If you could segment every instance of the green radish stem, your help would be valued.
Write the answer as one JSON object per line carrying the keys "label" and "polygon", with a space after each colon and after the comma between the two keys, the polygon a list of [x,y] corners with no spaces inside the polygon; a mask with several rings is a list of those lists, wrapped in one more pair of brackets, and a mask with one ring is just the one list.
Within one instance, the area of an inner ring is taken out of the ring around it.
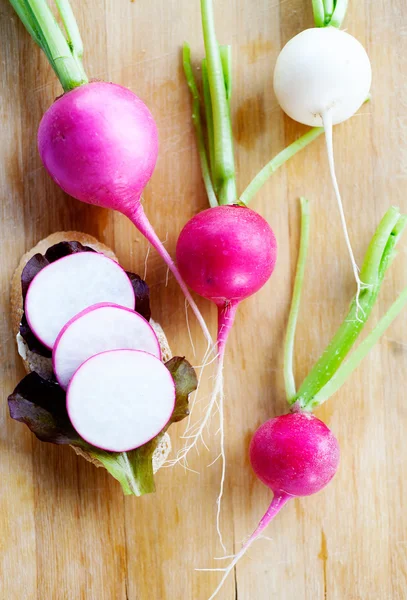
{"label": "green radish stem", "polygon": [[407,304],[407,288],[405,288],[384,316],[369,335],[365,339],[352,354],[348,360],[341,365],[335,374],[331,379],[315,396],[313,400],[313,406],[318,406],[324,403],[330,397],[339,390],[377,342],[386,330],[400,313]]}
{"label": "green radish stem", "polygon": [[202,176],[206,190],[210,206],[213,207],[218,205],[211,178],[209,162],[206,150],[201,118],[201,106],[199,94],[193,72],[191,61],[189,45],[185,43],[183,47],[183,64],[185,76],[192,96],[192,119],[195,129],[199,156],[200,160]]}
{"label": "green radish stem", "polygon": [[328,23],[331,19],[333,13],[334,7],[334,0],[323,0],[325,17],[325,22]]}
{"label": "green radish stem", "polygon": [[[228,65],[230,61],[221,58],[221,54],[215,32],[212,0],[201,0],[201,6],[203,33],[208,70],[207,70],[213,117],[214,142],[214,160],[212,168],[215,188],[218,192],[218,204],[234,204],[237,198],[233,146],[233,140],[229,106],[225,85],[224,64]],[[228,79],[230,82],[230,68],[225,70],[229,75]]]}
{"label": "green radish stem", "polygon": [[338,28],[340,28],[344,19],[345,18],[348,6],[348,0],[337,0],[335,4],[335,8],[331,19],[330,20],[329,25]]}
{"label": "green radish stem", "polygon": [[283,150],[267,163],[255,177],[240,196],[239,201],[242,203],[247,205],[275,171],[301,150],[307,146],[322,134],[324,130],[321,126],[310,130]]}
{"label": "green radish stem", "polygon": [[226,97],[228,101],[230,110],[230,103],[232,95],[232,49],[230,45],[224,45],[219,47],[222,65],[226,93]]}
{"label": "green radish stem", "polygon": [[[311,410],[315,407],[317,395],[331,380],[352,348],[363,328],[371,312],[381,287],[386,272],[395,254],[395,247],[403,231],[407,221],[406,217],[400,214],[397,208],[391,207],[386,213],[380,223],[367,250],[361,272],[361,277],[368,283],[368,287],[361,292],[360,302],[363,313],[357,318],[357,309],[356,297],[352,301],[349,312],[328,346],[302,384],[297,394],[288,398],[290,404],[295,404],[304,410]],[[295,333],[295,325],[293,325],[290,332],[292,342],[286,356],[292,366],[293,341]],[[327,393],[322,397],[327,398]],[[302,267],[301,262],[298,268]],[[302,293],[300,289],[297,293]],[[292,385],[290,389],[291,395]]]}
{"label": "green radish stem", "polygon": [[70,5],[68,0],[57,0],[56,5],[64,24],[68,39],[66,39],[53,14],[46,0],[9,0],[29,33],[35,41],[45,53],[65,92],[89,82],[82,64],[83,47],[78,28]]}
{"label": "green radish stem", "polygon": [[346,14],[348,5],[348,0],[312,0],[312,4],[315,26],[318,27],[322,27],[331,26],[339,28],[341,26]]}
{"label": "green radish stem", "polygon": [[284,374],[286,394],[288,402],[295,398],[296,394],[296,387],[293,369],[293,359],[295,335],[305,271],[306,262],[309,240],[309,220],[309,202],[304,198],[300,198],[301,208],[301,227],[300,244],[292,299],[286,333],[284,353]]}
{"label": "green radish stem", "polygon": [[312,0],[312,4],[314,20],[316,27],[324,27],[325,25],[325,9],[323,0]]}

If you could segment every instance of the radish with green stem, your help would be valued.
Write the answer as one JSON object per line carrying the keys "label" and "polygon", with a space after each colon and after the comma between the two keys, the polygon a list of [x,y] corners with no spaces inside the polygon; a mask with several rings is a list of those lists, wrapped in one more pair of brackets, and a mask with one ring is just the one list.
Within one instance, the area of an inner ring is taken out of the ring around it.
{"label": "radish with green stem", "polygon": [[[356,301],[358,305],[362,288],[367,284],[359,273],[349,235],[342,201],[335,170],[332,133],[333,125],[343,122],[353,116],[369,95],[372,77],[371,65],[367,53],[359,41],[339,28],[345,16],[348,0],[339,0],[328,2],[313,0],[315,28],[307,29],[290,40],[283,48],[277,60],[274,73],[274,88],[277,99],[284,112],[294,120],[307,125],[324,127],[330,174],[339,209],[341,221],[357,287]],[[363,307],[358,306],[357,319]]]}
{"label": "radish with green stem", "polygon": [[271,504],[248,540],[226,568],[198,569],[202,571],[218,571],[224,573],[221,581],[209,600],[213,600],[237,563],[288,501],[294,498],[311,495],[323,489],[335,475],[339,462],[339,446],[337,440],[325,424],[312,415],[312,410],[319,406],[341,387],[391,323],[407,304],[407,287],[401,294],[373,330],[346,360],[370,314],[381,287],[385,274],[395,255],[395,247],[407,222],[407,218],[399,213],[398,209],[390,208],[382,219],[368,248],[361,272],[369,285],[361,292],[359,302],[362,309],[360,319],[355,319],[358,308],[356,295],[345,319],[330,343],[297,391],[292,369],[295,333],[303,282],[309,235],[309,214],[307,200],[301,199],[302,219],[300,248],[292,302],[287,329],[284,358],[284,371],[287,400],[291,407],[291,413],[268,420],[255,432],[250,445],[250,461],[256,475],[273,493]]}
{"label": "radish with green stem", "polygon": [[[211,208],[193,217],[186,225],[179,236],[176,253],[179,270],[186,283],[197,293],[215,303],[218,309],[218,364],[212,393],[207,407],[202,418],[186,431],[186,444],[172,464],[182,461],[186,462],[188,454],[202,438],[214,407],[219,406],[222,467],[221,491],[218,498],[217,527],[219,533],[220,505],[225,477],[224,431],[223,414],[223,367],[226,342],[234,322],[238,303],[256,293],[268,280],[275,266],[276,254],[276,240],[273,232],[265,220],[245,205],[273,172],[322,133],[323,128],[314,128],[279,154],[262,169],[240,198],[237,193],[231,115],[232,74],[231,69],[231,46],[218,46],[215,29],[212,0],[201,0],[202,25],[206,56],[202,62],[203,108],[192,66],[189,45],[184,45],[183,62],[186,79],[192,96],[192,118],[195,128],[202,175]],[[201,113],[205,114],[206,132],[205,130]]]}
{"label": "radish with green stem", "polygon": [[89,82],[82,64],[83,46],[78,27],[69,0],[56,0],[56,5],[64,25],[65,35],[55,19],[47,0],[9,0],[29,33],[44,52],[61,83],[64,93],[47,111],[42,118],[38,133],[38,147],[41,158],[51,177],[66,193],[83,202],[119,211],[129,218],[161,256],[180,285],[203,330],[209,345],[213,343],[204,320],[174,262],[155,232],[145,214],[141,202],[141,195],[155,168],[158,150],[158,138],[156,125],[148,108],[131,90],[116,84],[99,81]]}

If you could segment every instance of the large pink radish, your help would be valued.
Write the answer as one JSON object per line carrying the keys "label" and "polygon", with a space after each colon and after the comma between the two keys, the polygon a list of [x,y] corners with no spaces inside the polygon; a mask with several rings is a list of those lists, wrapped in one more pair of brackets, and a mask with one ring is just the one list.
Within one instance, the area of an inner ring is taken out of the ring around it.
{"label": "large pink radish", "polygon": [[136,350],[120,349],[100,353],[90,358],[80,366],[72,378],[67,391],[67,409],[72,424],[81,437],[89,443],[104,450],[115,452],[126,452],[145,444],[156,436],[168,422],[175,407],[175,387],[173,379],[168,369],[158,358],[148,353]]}
{"label": "large pink radish", "polygon": [[62,388],[66,389],[72,377],[81,364],[91,357],[105,351],[124,348],[145,351],[161,359],[161,349],[156,335],[150,324],[139,314],[133,310],[109,303],[99,303],[88,308],[73,317],[63,328],[57,338],[53,348],[53,368],[57,379]]}
{"label": "large pink radish", "polygon": [[18,15],[33,38],[43,50],[66,92],[46,111],[41,121],[38,133],[38,147],[41,158],[50,176],[66,193],[83,202],[119,211],[128,217],[158,252],[174,275],[187,299],[201,326],[209,345],[213,343],[204,320],[173,260],[155,232],[144,211],[141,202],[141,195],[154,170],[158,152],[158,137],[156,124],[149,110],[142,100],[130,90],[122,86],[102,81],[89,82],[82,64],[83,46],[78,27],[69,0],[55,2],[65,28],[65,36],[54,17],[47,0],[34,0],[27,11],[26,0],[10,0]]}
{"label": "large pink radish", "polygon": [[67,322],[81,311],[97,303],[104,302],[109,302],[133,309],[135,305],[135,293],[130,280],[126,273],[118,263],[103,255],[95,252],[80,252],[62,258],[50,264],[41,270],[34,278],[29,286],[25,302],[25,313],[30,327],[38,339],[47,347],[52,349],[56,339],[61,330]]}

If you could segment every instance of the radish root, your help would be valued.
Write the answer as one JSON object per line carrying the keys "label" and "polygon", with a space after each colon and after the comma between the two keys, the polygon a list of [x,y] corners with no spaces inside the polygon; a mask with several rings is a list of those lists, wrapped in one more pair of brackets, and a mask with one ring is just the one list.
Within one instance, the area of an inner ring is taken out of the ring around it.
{"label": "radish root", "polygon": [[353,271],[357,286],[356,301],[356,318],[359,319],[358,315],[360,311],[364,316],[364,311],[360,304],[359,299],[361,291],[369,286],[363,283],[359,276],[359,268],[356,262],[353,251],[350,239],[343,207],[343,204],[336,175],[333,146],[333,136],[332,131],[333,127],[331,110],[328,110],[321,114],[325,131],[325,136],[327,152],[330,174],[334,190],[338,205],[343,230],[347,247],[350,257]]}
{"label": "radish root", "polygon": [[222,557],[220,560],[231,558],[234,557],[227,567],[211,568],[201,568],[195,569],[196,571],[213,572],[223,572],[224,574],[219,584],[209,599],[210,600],[214,599],[223,586],[227,578],[238,562],[243,557],[254,542],[262,537],[261,534],[268,525],[284,506],[292,497],[287,494],[282,493],[281,495],[275,495],[268,509],[254,532],[236,555]]}

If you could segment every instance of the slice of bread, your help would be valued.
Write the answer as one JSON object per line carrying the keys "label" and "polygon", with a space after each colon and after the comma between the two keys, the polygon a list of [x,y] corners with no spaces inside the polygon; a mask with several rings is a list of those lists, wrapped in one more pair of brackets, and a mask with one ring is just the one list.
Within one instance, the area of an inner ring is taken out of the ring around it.
{"label": "slice of bread", "polygon": [[[50,358],[43,357],[30,351],[26,343],[19,332],[20,324],[23,313],[23,301],[21,289],[21,274],[28,261],[37,253],[45,254],[48,248],[63,241],[77,241],[118,262],[117,257],[111,249],[90,235],[79,232],[69,231],[55,233],[42,240],[22,257],[11,281],[11,291],[10,295],[11,313],[13,331],[15,335],[19,354],[23,361],[26,372],[29,373],[35,370],[42,378],[49,379],[52,375],[52,362]],[[171,449],[171,443],[169,435],[165,433],[153,455],[153,471],[157,471],[165,461]],[[149,321],[155,331],[161,347],[163,362],[167,362],[172,356],[165,333],[160,325],[152,320]],[[76,447],[72,446],[76,453],[82,456],[99,468],[103,465],[98,461],[92,458],[84,451]]]}

